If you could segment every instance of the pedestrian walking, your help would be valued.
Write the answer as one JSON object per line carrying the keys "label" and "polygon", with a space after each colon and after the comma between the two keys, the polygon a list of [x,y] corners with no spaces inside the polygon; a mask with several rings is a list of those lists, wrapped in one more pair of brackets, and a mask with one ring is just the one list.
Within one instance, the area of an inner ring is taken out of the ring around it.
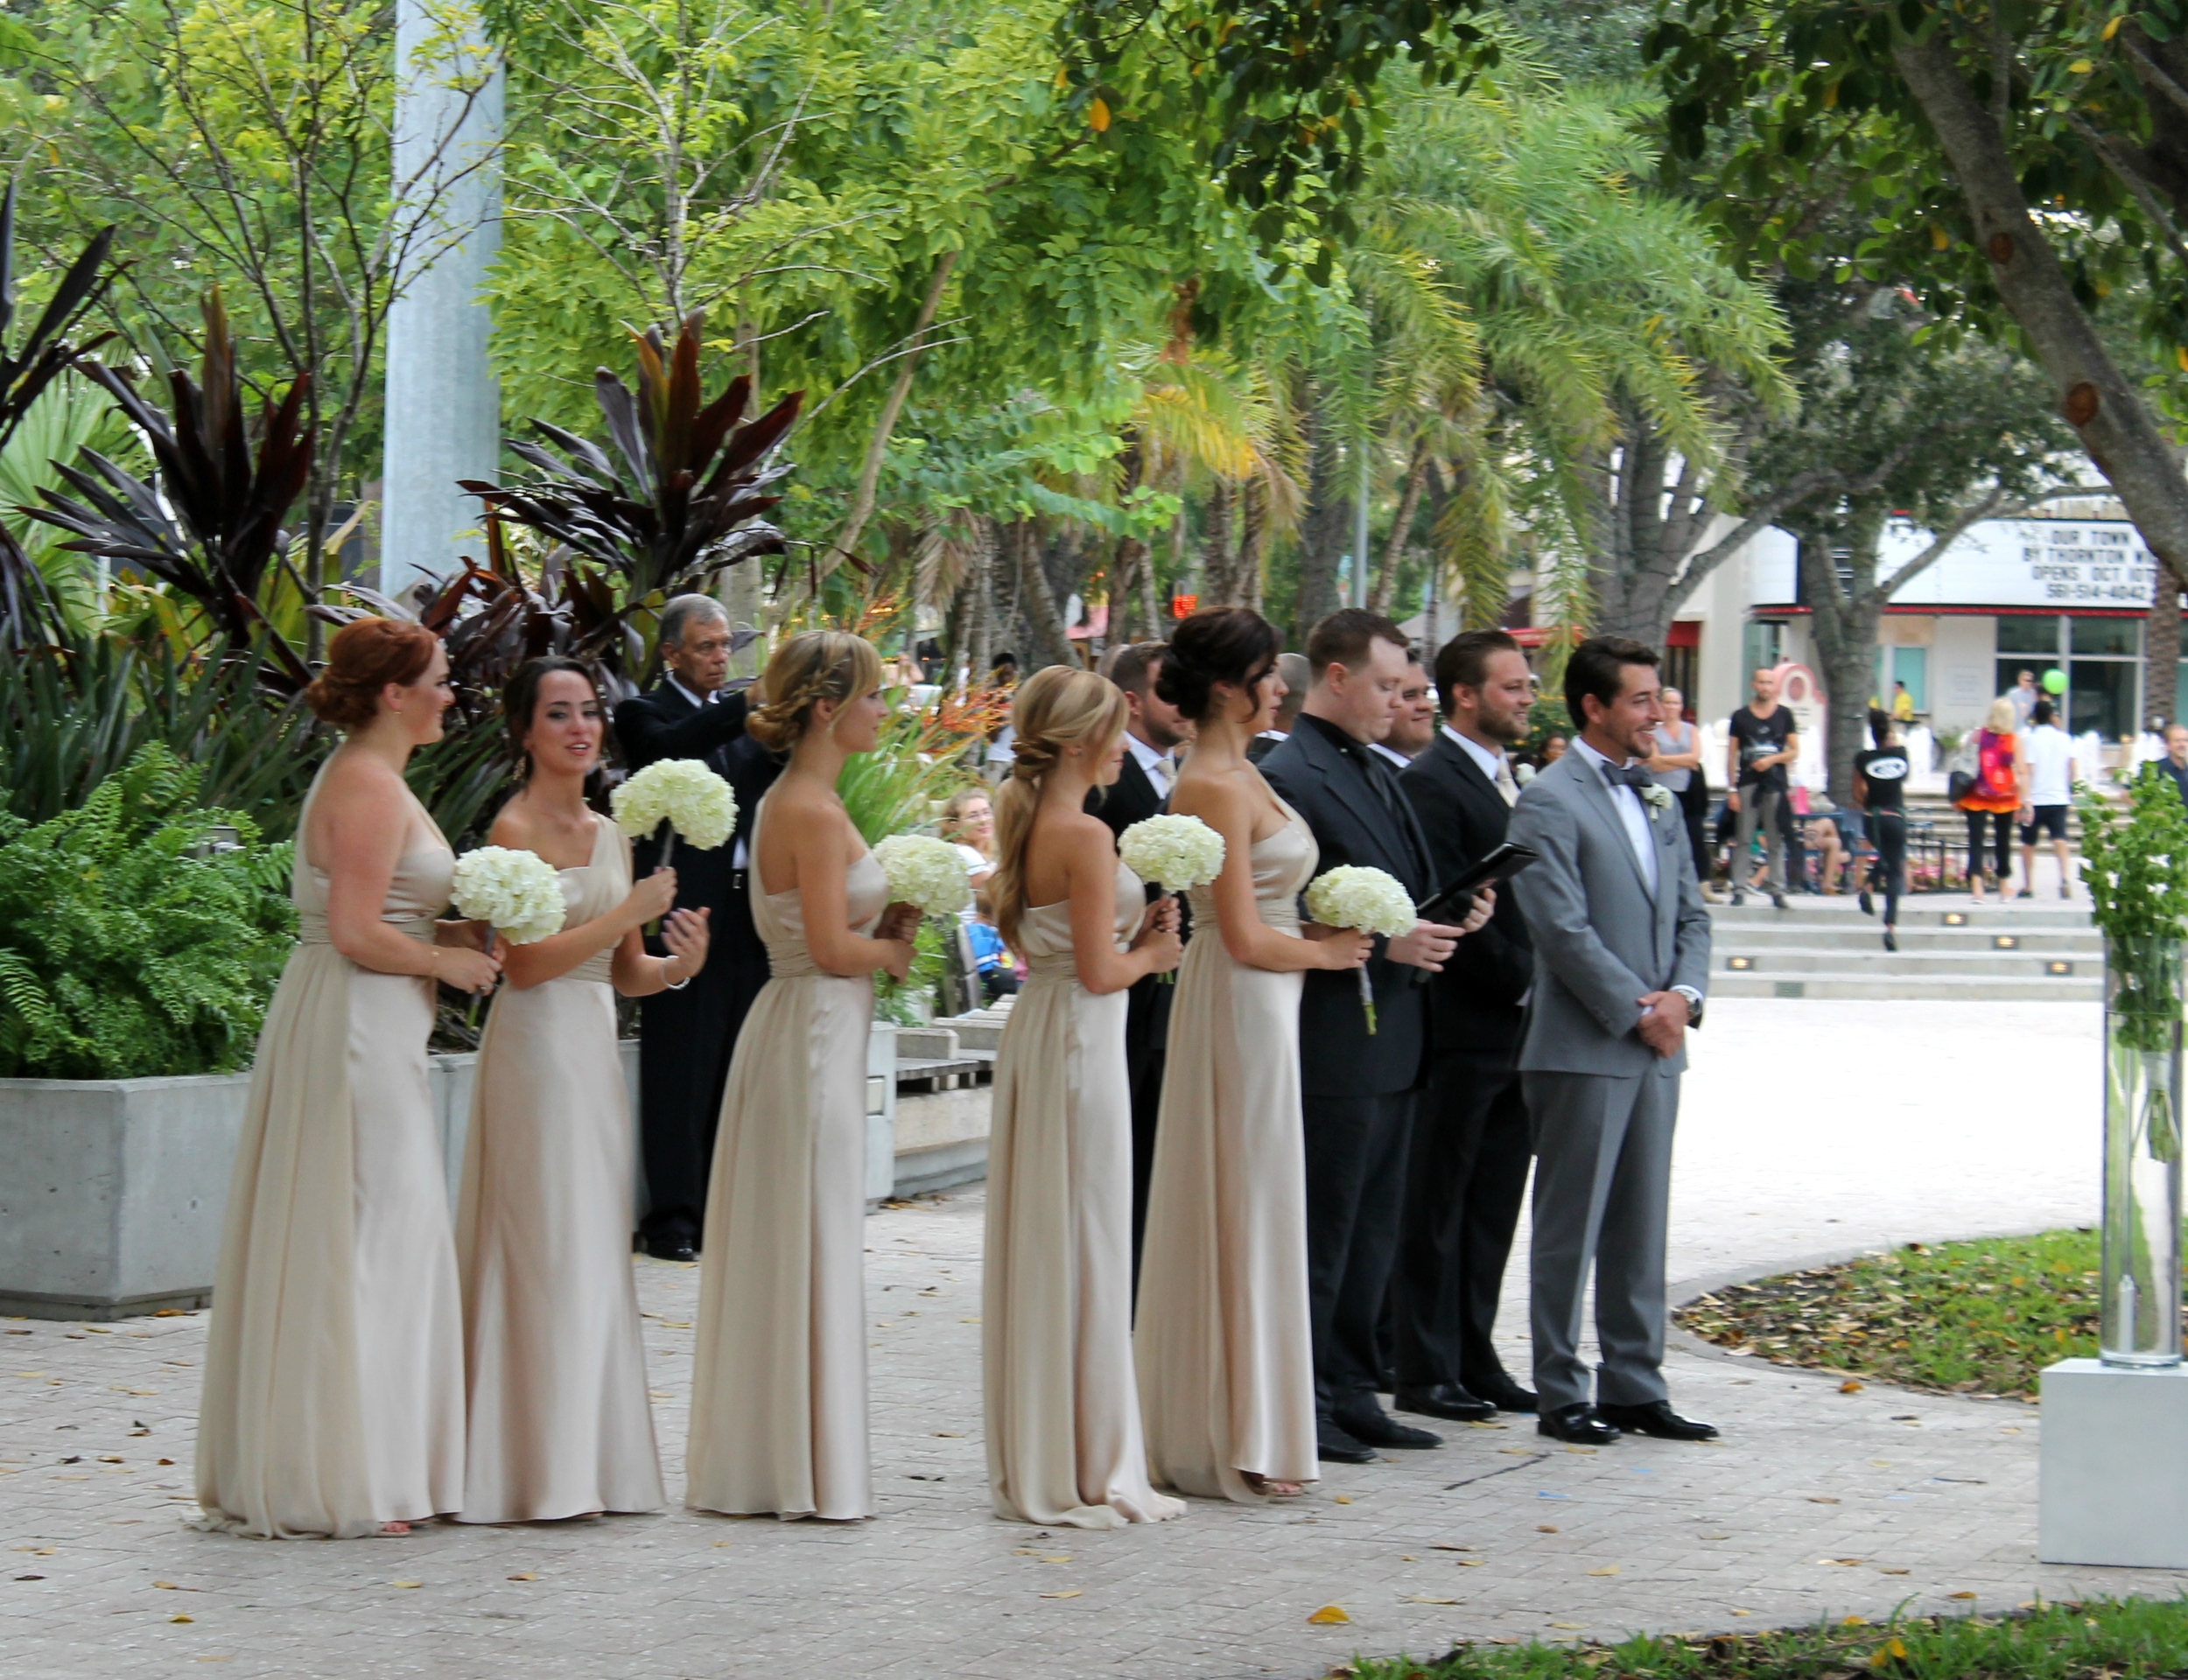
{"label": "pedestrian walking", "polygon": [[2059,871],[2058,896],[2064,900],[2072,898],[2072,868],[2066,823],[2072,794],[2073,747],[2071,738],[2057,724],[2051,701],[2038,699],[2031,711],[2030,728],[2019,742],[2018,775],[2022,790],[2021,835],[2024,881],[2017,897],[2033,899],[2036,850],[2039,834],[2048,835]]}
{"label": "pedestrian walking", "polygon": [[1885,950],[1897,952],[1896,928],[1899,900],[1904,890],[1906,841],[1904,793],[1910,769],[1909,760],[1898,742],[1895,720],[1880,710],[1872,710],[1868,718],[1872,748],[1856,754],[1853,766],[1855,802],[1864,814],[1876,851],[1869,875],[1860,892],[1858,903],[1863,914],[1874,914],[1872,886],[1881,889],[1884,901],[1883,939]]}
{"label": "pedestrian walking", "polygon": [[[1985,727],[1978,732],[1974,746],[1974,767],[1967,787],[1955,797],[1955,806],[1967,816],[1968,836],[1968,884],[1974,902],[1984,902],[1986,883],[2009,890],[2013,817],[2022,804],[2016,703],[2010,696],[2001,696],[1992,703]],[[1988,873],[1985,861],[1985,825],[1991,829],[1998,873]]]}
{"label": "pedestrian walking", "polygon": [[1729,807],[1736,818],[1730,881],[1732,904],[1743,904],[1748,884],[1750,847],[1759,825],[1767,858],[1766,888],[1775,908],[1786,909],[1786,843],[1780,808],[1788,791],[1787,768],[1798,757],[1798,733],[1792,712],[1778,704],[1779,678],[1774,669],[1758,667],[1751,677],[1751,702],[1730,716],[1728,746]]}

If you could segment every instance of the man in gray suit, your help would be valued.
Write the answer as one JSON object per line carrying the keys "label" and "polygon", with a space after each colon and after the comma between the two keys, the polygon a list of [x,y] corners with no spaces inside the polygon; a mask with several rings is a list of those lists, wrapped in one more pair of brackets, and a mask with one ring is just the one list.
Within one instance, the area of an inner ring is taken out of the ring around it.
{"label": "man in gray suit", "polygon": [[[1670,1167],[1686,1028],[1701,1024],[1710,933],[1680,812],[1643,768],[1661,711],[1658,653],[1626,638],[1602,637],[1575,648],[1565,676],[1567,706],[1578,730],[1567,753],[1530,782],[1514,807],[1508,838],[1535,850],[1540,860],[1511,881],[1536,952],[1528,1020],[1518,1060],[1537,1157],[1532,1208],[1531,1323],[1540,1433],[1571,1444],[1600,1445],[1630,1431],[1680,1441],[1714,1438],[1717,1430],[1673,1412],[1661,1373],[1666,1329],[1666,1256]],[[1583,1296],[1593,1268],[1601,1368],[1592,1404],[1588,1369],[1579,1355]]]}

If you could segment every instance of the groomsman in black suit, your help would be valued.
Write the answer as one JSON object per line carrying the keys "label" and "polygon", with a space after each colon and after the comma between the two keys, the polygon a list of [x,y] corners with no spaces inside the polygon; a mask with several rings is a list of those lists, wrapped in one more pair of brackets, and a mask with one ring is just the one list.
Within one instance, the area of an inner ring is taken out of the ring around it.
{"label": "groomsman in black suit", "polygon": [[[1457,1420],[1485,1420],[1497,1410],[1532,1412],[1537,1397],[1506,1374],[1491,1340],[1501,1287],[1530,1169],[1532,1148],[1517,1059],[1535,955],[1516,895],[1503,892],[1489,923],[1462,942],[1433,984],[1429,1087],[1414,1121],[1395,1283],[1397,1410]],[[1508,750],[1526,738],[1534,687],[1525,657],[1510,634],[1494,628],[1458,634],[1436,654],[1434,674],[1444,724],[1400,778],[1427,839],[1438,881],[1448,881],[1504,843],[1518,789]]]}
{"label": "groomsman in black suit", "polygon": [[[1419,921],[1409,934],[1378,944],[1366,969],[1377,1001],[1377,1031],[1370,1034],[1355,972],[1308,972],[1302,990],[1300,1040],[1307,1175],[1308,1279],[1315,1365],[1320,1457],[1335,1462],[1369,1463],[1381,1448],[1435,1446],[1439,1436],[1396,1422],[1379,1407],[1377,1332],[1394,1256],[1413,1106],[1426,1074],[1430,1003],[1420,971],[1438,972],[1462,929]],[[1393,769],[1369,748],[1391,731],[1408,660],[1406,639],[1391,620],[1359,609],[1344,609],[1321,621],[1308,639],[1312,686],[1287,738],[1260,762],[1262,774],[1310,827],[1320,850],[1318,873],[1344,864],[1379,868],[1395,877],[1419,903],[1434,882],[1430,852]]]}
{"label": "groomsman in black suit", "polygon": [[[642,1002],[640,1138],[649,1203],[639,1236],[644,1251],[657,1257],[690,1262],[698,1250],[712,1147],[730,1058],[745,1015],[768,976],[767,954],[752,924],[747,860],[749,823],[778,766],[745,732],[746,696],[726,688],[733,634],[722,606],[708,596],[688,594],[672,598],[663,607],[659,640],[666,674],[658,686],[617,706],[614,724],[628,768],[635,772],[661,760],[696,759],[731,780],[740,808],[737,830],[729,843],[705,851],[679,842],[670,860],[678,875],[678,905],[711,911],[712,953],[706,966],[682,989],[654,994]],[[642,876],[657,865],[659,841],[649,836],[635,847],[635,868]]]}
{"label": "groomsman in black suit", "polygon": [[[1125,694],[1130,709],[1126,740],[1126,752],[1116,783],[1090,795],[1087,808],[1120,836],[1132,824],[1165,811],[1178,767],[1174,754],[1189,728],[1175,709],[1154,692],[1166,643],[1152,641],[1128,645],[1117,653],[1108,675]],[[1133,1119],[1133,1254],[1136,1278],[1143,1233],[1159,1105],[1167,1052],[1167,1032],[1174,987],[1161,983],[1162,976],[1148,976],[1128,989],[1126,1054]]]}

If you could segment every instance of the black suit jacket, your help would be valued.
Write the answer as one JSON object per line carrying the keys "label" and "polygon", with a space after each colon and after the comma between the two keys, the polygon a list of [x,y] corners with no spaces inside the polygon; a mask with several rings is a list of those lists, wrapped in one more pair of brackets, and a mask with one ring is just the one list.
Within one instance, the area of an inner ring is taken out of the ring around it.
{"label": "black suit jacket", "polygon": [[[1520,1001],[1532,980],[1533,948],[1516,895],[1504,888],[1490,922],[1460,942],[1431,986],[1434,1050],[1517,1054],[1524,1018]],[[1420,822],[1439,888],[1504,842],[1511,812],[1494,784],[1468,752],[1441,732],[1399,778]]]}
{"label": "black suit jacket", "polygon": [[[1433,883],[1428,849],[1393,769],[1376,753],[1343,750],[1319,720],[1301,714],[1287,738],[1260,762],[1260,773],[1311,828],[1320,852],[1317,874],[1343,864],[1379,868],[1398,878],[1418,904],[1427,896]],[[1378,1031],[1369,1033],[1354,971],[1309,970],[1305,976],[1301,1012],[1301,1091],[1310,1096],[1388,1096],[1417,1088],[1423,1081],[1428,1039],[1429,1000],[1422,970],[1386,960],[1380,939],[1367,966],[1376,1000]]]}
{"label": "black suit jacket", "polygon": [[1126,827],[1161,813],[1168,803],[1128,748],[1125,754],[1117,781],[1106,789],[1097,788],[1089,795],[1086,809],[1100,818],[1120,838]]}

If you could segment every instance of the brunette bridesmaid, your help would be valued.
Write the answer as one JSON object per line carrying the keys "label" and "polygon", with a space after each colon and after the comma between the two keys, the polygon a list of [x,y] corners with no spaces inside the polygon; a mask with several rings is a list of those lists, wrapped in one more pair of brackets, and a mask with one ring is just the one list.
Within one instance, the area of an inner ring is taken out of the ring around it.
{"label": "brunette bridesmaid", "polygon": [[[557,869],[568,913],[561,933],[507,951],[507,980],[481,1037],[457,1225],[468,1370],[469,1431],[463,1522],[547,1521],[590,1513],[656,1510],[664,1504],[630,1257],[634,1167],[632,1124],[617,1041],[614,995],[643,996],[686,984],[705,962],[707,911],[674,910],[675,872],[662,869],[633,885],[630,844],[610,819],[588,808],[585,783],[601,759],[605,711],[590,674],[576,661],[554,656],[528,662],[510,681],[503,703],[512,746],[525,767],[522,788],[495,818],[491,844],[532,852]],[[659,918],[668,956],[646,955],[639,929]]]}
{"label": "brunette bridesmaid", "polygon": [[1122,760],[1127,710],[1123,691],[1090,671],[1060,665],[1038,671],[1015,692],[1013,771],[996,789],[998,864],[989,889],[1004,940],[1026,956],[1030,972],[1003,1032],[995,1066],[988,1185],[983,1326],[987,1452],[992,1504],[999,1517],[1032,1523],[1101,1528],[1176,1517],[1185,1508],[1150,1487],[1131,1348],[1131,1113],[1125,1050],[1126,988],[1143,976],[1175,969],[1182,954],[1174,900],[1148,910],[1141,879],[1119,862],[1111,829],[1085,808],[1090,790],[1113,783]]}
{"label": "brunette bridesmaid", "polygon": [[438,1124],[426,1074],[437,980],[477,993],[493,989],[501,962],[480,950],[469,924],[435,920],[449,901],[452,851],[403,778],[411,751],[441,738],[441,715],[452,699],[440,640],[420,625],[366,618],[342,627],[306,700],[347,738],[317,775],[299,820],[292,887],[300,931],[263,1027],[225,1217],[196,1443],[197,1493],[207,1526],[266,1538],[396,1532],[462,1504],[465,1471],[462,1321]]}
{"label": "brunette bridesmaid", "polygon": [[764,746],[789,754],[788,766],[758,808],[752,842],[754,924],[768,948],[771,975],[738,1038],[724,1098],[707,1197],[687,1466],[687,1504],[712,1512],[852,1519],[871,1515],[863,1274],[866,1061],[875,970],[902,978],[912,959],[913,913],[887,905],[886,878],[834,790],[848,756],[873,750],[885,711],[878,655],[866,642],[844,633],[816,630],[789,638],[773,654],[761,683],[768,702],[748,718],[747,732]]}
{"label": "brunette bridesmaid", "polygon": [[1196,724],[1196,743],[1169,798],[1172,812],[1196,816],[1224,836],[1226,858],[1217,881],[1190,892],[1194,931],[1177,981],[1151,1179],[1134,1342],[1154,1480],[1184,1494],[1245,1502],[1296,1494],[1317,1474],[1315,1389],[1308,1293],[1303,1137],[1298,1057],[1299,1006],[1305,970],[1358,968],[1371,948],[1365,934],[1301,924],[1296,898],[1314,874],[1318,851],[1307,824],[1277,797],[1245,755],[1246,744],[1271,725],[1287,686],[1277,673],[1278,633],[1249,609],[1217,609],[1180,622],[1161,662],[1158,692]]}

